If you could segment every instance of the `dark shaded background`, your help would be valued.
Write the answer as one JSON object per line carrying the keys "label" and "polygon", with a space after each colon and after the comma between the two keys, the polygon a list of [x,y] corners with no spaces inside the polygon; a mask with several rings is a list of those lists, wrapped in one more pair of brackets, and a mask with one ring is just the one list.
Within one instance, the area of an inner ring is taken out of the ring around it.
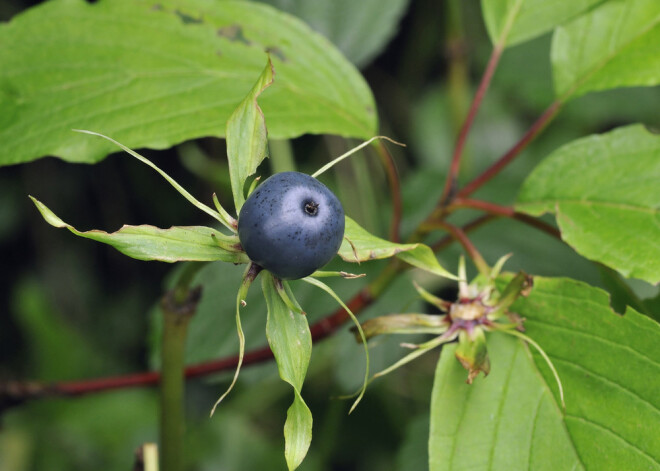
{"label": "dark shaded background", "polygon": [[[143,371],[157,364],[158,302],[175,267],[163,263],[134,261],[107,247],[46,225],[26,195],[33,195],[81,229],[117,230],[122,224],[209,225],[208,218],[187,203],[152,170],[116,153],[97,165],[72,165],[50,157],[25,165],[0,168],[0,379],[69,380]],[[404,186],[404,236],[424,217],[440,195],[455,135],[490,52],[477,1],[460,2],[460,16],[452,16],[449,1],[422,0],[410,3],[390,41],[360,67],[375,95],[381,117],[381,132],[409,145],[406,149],[392,148]],[[314,441],[301,470],[423,470],[427,468],[428,410],[436,355],[429,355],[371,385],[361,406],[347,417],[349,403],[332,398],[352,391],[359,383],[363,365],[361,349],[344,329],[333,338],[316,346],[304,392],[315,419]],[[0,412],[0,471],[130,469],[134,450],[143,442],[157,440],[157,393],[150,388],[102,393],[82,398],[38,400]],[[273,363],[244,369],[239,384],[211,421],[207,411],[227,383],[227,375],[188,382],[187,452],[191,470],[284,470],[282,426],[292,395],[287,385],[280,382]],[[468,180],[510,147],[553,99],[549,57],[549,34],[506,51],[470,138],[462,178]],[[619,90],[589,95],[570,103],[545,133],[508,169],[478,195],[485,199],[510,205],[524,176],[550,151],[575,138],[636,121],[658,126],[659,88]],[[543,275],[565,275],[603,286],[600,270],[552,238],[512,221],[499,221],[474,233],[474,241],[490,263],[509,251],[516,254],[506,267]],[[216,263],[203,270],[198,281],[204,284],[204,307],[191,328],[188,357],[192,363],[237,351],[232,311],[238,273]],[[386,236],[390,216],[388,188],[375,156],[368,154],[340,165],[326,180],[346,205],[346,212],[374,233]],[[166,151],[144,153],[195,195],[208,201],[212,192],[230,196],[223,140],[204,139]],[[291,143],[297,169],[309,173],[356,143],[332,137],[305,136]],[[402,277],[381,301],[364,315],[421,309],[409,281],[424,276],[413,272]],[[254,292],[253,309],[245,323],[251,346],[264,345],[265,317]],[[331,311],[334,305],[294,283],[294,288],[312,321]],[[395,341],[380,341],[372,345],[375,367],[388,365],[403,353]],[[33,2],[0,1],[0,19],[7,20]],[[361,287],[362,280],[335,282],[334,287],[346,298]],[[272,144],[275,165],[288,165],[282,143]],[[459,250],[455,247],[441,254],[443,265],[454,268]],[[656,294],[647,284],[631,283],[642,297]],[[450,296],[453,288],[438,281],[437,289]],[[375,274],[382,263],[359,268]],[[259,173],[271,173],[266,162]],[[337,267],[356,269],[334,261]]]}

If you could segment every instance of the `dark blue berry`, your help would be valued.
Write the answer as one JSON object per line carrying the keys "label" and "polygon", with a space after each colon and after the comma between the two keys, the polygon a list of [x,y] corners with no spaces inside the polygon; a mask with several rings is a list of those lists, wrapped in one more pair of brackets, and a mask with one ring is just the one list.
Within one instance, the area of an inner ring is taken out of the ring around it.
{"label": "dark blue berry", "polygon": [[238,232],[242,247],[253,262],[282,279],[288,280],[302,278],[311,274],[326,264],[336,255],[342,242],[345,224],[343,207],[334,194],[324,185],[316,179],[308,175],[296,172],[282,172],[272,176],[259,185],[247,199],[241,209],[238,221]]}

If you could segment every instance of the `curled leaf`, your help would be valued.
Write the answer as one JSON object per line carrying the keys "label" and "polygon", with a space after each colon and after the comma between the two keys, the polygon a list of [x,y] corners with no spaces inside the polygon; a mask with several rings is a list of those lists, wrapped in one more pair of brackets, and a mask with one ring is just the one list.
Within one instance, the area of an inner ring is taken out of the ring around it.
{"label": "curled leaf", "polygon": [[318,287],[326,292],[336,300],[348,314],[353,322],[354,323],[364,347],[366,360],[364,382],[357,398],[350,409],[349,414],[352,412],[361,400],[364,395],[368,383],[370,362],[369,357],[369,352],[365,335],[359,322],[353,313],[348,307],[331,288],[319,280],[307,276],[303,281]]}
{"label": "curled leaf", "polygon": [[261,270],[257,265],[251,263],[247,268],[243,276],[241,284],[237,293],[236,304],[236,323],[239,342],[239,353],[237,366],[231,383],[227,390],[221,395],[212,408],[210,415],[212,417],[217,407],[222,401],[232,390],[237,380],[244,356],[245,346],[245,338],[240,319],[240,308],[246,306],[245,298],[252,283]]}

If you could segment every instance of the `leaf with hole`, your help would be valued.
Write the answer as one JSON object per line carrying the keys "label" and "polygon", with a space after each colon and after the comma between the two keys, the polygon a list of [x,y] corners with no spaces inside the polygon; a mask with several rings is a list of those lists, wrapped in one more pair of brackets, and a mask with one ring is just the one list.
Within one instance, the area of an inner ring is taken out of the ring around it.
{"label": "leaf with hole", "polygon": [[154,2],[126,0],[103,0],[91,3],[83,1],[53,1],[33,7],[0,27],[0,145],[3,150],[0,165],[18,164],[52,154],[72,162],[97,162],[114,149],[106,142],[85,140],[69,131],[73,128],[90,129],[112,136],[132,148],[167,148],[183,141],[206,136],[223,137],[228,118],[253,85],[263,67],[268,50],[278,73],[277,82],[259,102],[269,120],[269,133],[272,138],[290,138],[306,133],[324,133],[366,138],[376,134],[377,120],[372,92],[359,73],[330,42],[297,19],[266,5],[244,1],[165,0]]}

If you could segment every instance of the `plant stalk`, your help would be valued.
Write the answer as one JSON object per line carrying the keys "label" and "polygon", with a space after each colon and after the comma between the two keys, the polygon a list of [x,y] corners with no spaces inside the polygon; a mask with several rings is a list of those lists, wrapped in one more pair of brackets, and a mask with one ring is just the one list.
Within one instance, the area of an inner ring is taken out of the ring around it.
{"label": "plant stalk", "polygon": [[199,267],[199,264],[191,264],[186,267],[180,276],[177,286],[172,290],[165,294],[161,303],[161,308],[163,315],[163,332],[161,352],[160,401],[160,442],[162,471],[184,471],[184,449],[185,415],[184,399],[185,389],[185,349],[188,326],[190,321],[196,310],[201,294],[201,286],[190,290],[188,286]]}
{"label": "plant stalk", "polygon": [[525,134],[514,146],[487,169],[457,193],[457,197],[465,198],[473,193],[499,173],[503,169],[525,149],[529,143],[533,141],[536,137],[552,120],[558,113],[562,105],[561,101],[556,101],[550,105]]}
{"label": "plant stalk", "polygon": [[459,133],[442,196],[440,206],[444,206],[449,203],[458,186],[458,176],[460,168],[461,159],[466,142],[474,120],[493,77],[503,51],[503,46],[499,45],[495,45],[493,49],[487,66],[469,110],[467,116]]}

